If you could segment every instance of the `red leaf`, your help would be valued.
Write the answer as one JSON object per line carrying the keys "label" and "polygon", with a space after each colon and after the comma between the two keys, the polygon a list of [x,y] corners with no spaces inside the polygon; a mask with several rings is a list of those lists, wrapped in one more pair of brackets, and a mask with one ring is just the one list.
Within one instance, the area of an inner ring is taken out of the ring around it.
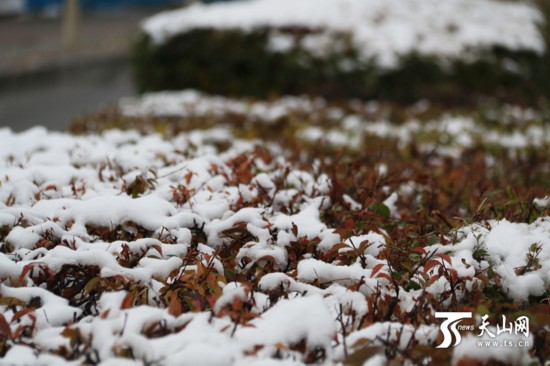
{"label": "red leaf", "polygon": [[154,333],[155,329],[158,325],[159,327],[159,322],[155,322],[146,328],[143,332],[143,334],[149,337]]}
{"label": "red leaf", "polygon": [[19,325],[13,333],[12,338],[16,339],[20,337],[24,331],[29,327],[24,325],[23,325]]}
{"label": "red leaf", "polygon": [[426,252],[424,248],[422,247],[414,247],[416,248],[412,249],[412,252],[423,254],[426,254]]}
{"label": "red leaf", "polygon": [[381,272],[377,274],[376,278],[384,278],[391,282],[394,280],[390,277],[390,275],[384,272]]}
{"label": "red leaf", "polygon": [[269,255],[265,255],[260,258],[259,259],[259,260],[263,260],[267,262],[269,262],[274,265],[278,262],[276,260],[273,256]]}
{"label": "red leaf", "polygon": [[334,250],[340,251],[338,250],[345,248],[350,249],[350,246],[347,244],[343,243],[339,243],[335,245],[331,248],[331,251]]}
{"label": "red leaf", "polygon": [[450,268],[451,276],[452,281],[456,283],[458,280],[458,272],[454,269]]}
{"label": "red leaf", "polygon": [[430,260],[424,267],[423,271],[425,275],[430,269],[431,269],[435,267],[436,266],[441,266],[441,263],[438,261],[434,260]]}
{"label": "red leaf", "polygon": [[177,296],[173,295],[175,296],[172,296],[168,306],[168,311],[172,316],[177,317],[182,313],[182,308],[181,304],[177,298]]}
{"label": "red leaf", "polygon": [[33,313],[29,314],[28,315],[28,316],[31,320],[33,324],[36,322],[36,315]]}
{"label": "red leaf", "polygon": [[1,312],[0,314],[0,338],[11,338],[11,329],[4,316]]}
{"label": "red leaf", "polygon": [[203,310],[202,302],[201,302],[200,298],[196,297],[194,297],[191,301],[192,306],[195,311],[199,311]]}
{"label": "red leaf", "polygon": [[296,238],[297,236],[298,238],[298,228],[294,222],[292,224],[292,232]]}
{"label": "red leaf", "polygon": [[381,267],[382,269],[384,265],[383,263],[380,263],[378,264],[372,269],[371,278],[375,276],[378,271],[380,271]]}
{"label": "red leaf", "polygon": [[33,269],[34,265],[33,263],[29,263],[23,267],[23,269],[18,279],[18,282],[20,285],[23,284],[23,281],[30,270]]}
{"label": "red leaf", "polygon": [[343,226],[336,229],[336,232],[342,237],[349,237],[356,223],[353,219],[348,217],[344,221]]}
{"label": "red leaf", "polygon": [[205,297],[205,298],[207,302],[210,307],[210,308],[214,308],[216,301],[217,300],[215,295],[209,295]]}
{"label": "red leaf", "polygon": [[446,254],[442,253],[438,253],[437,256],[441,258],[445,261],[451,265],[452,265],[452,260],[450,256]]}
{"label": "red leaf", "polygon": [[335,245],[326,253],[326,258],[333,258],[335,255],[339,253],[340,249],[341,249],[345,248],[350,249],[349,245],[348,245],[344,243],[340,243]]}
{"label": "red leaf", "polygon": [[35,311],[35,309],[33,308],[25,308],[27,309],[23,309],[15,313],[13,317],[12,318],[11,323],[13,323],[17,321],[26,315],[30,313]]}
{"label": "red leaf", "polygon": [[428,282],[428,286],[432,284],[440,278],[440,276],[439,275],[435,275],[431,277],[430,278]]}
{"label": "red leaf", "polygon": [[482,273],[479,273],[476,277],[481,280],[484,285],[487,285],[489,282],[489,278]]}
{"label": "red leaf", "polygon": [[191,171],[190,171],[184,176],[186,177],[184,177],[187,184],[188,186],[190,182],[194,173]]}
{"label": "red leaf", "polygon": [[126,295],[121,304],[121,309],[127,309],[132,307],[135,297],[133,293],[130,293]]}
{"label": "red leaf", "polygon": [[159,245],[156,244],[151,246],[151,249],[155,249],[162,257],[163,254],[162,247]]}

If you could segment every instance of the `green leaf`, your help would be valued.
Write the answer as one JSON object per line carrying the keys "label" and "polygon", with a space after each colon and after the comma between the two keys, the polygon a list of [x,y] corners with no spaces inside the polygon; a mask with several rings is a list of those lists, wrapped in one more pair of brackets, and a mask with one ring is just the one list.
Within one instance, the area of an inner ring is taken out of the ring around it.
{"label": "green leaf", "polygon": [[376,213],[385,218],[390,218],[391,212],[389,208],[385,205],[382,203],[374,203],[369,206],[369,208],[370,210]]}
{"label": "green leaf", "polygon": [[477,313],[475,314],[487,315],[491,315],[491,313],[487,307],[483,304],[479,304],[481,305],[478,305],[475,312]]}
{"label": "green leaf", "polygon": [[226,278],[228,282],[235,281],[236,277],[236,275],[235,271],[229,269],[225,269],[224,272]]}
{"label": "green leaf", "polygon": [[90,294],[96,287],[98,283],[100,278],[99,277],[95,277],[88,281],[84,289],[87,294]]}

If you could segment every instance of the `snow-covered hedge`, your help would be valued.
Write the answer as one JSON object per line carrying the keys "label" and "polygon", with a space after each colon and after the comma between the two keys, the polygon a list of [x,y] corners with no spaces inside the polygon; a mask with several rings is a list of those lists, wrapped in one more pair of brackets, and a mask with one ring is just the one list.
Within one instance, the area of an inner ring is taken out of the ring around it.
{"label": "snow-covered hedge", "polygon": [[[442,115],[428,123],[419,119],[428,107],[421,103],[412,107],[410,121],[390,123],[382,105],[354,101],[338,107],[318,98],[289,97],[269,102],[235,100],[187,91],[152,95],[123,101],[119,112],[94,117],[145,125],[165,122],[164,134],[114,130],[77,136],[36,128],[22,133],[0,130],[0,361],[10,365],[100,364],[105,365],[272,365],[393,363],[442,364],[503,360],[512,364],[544,363],[548,356],[548,302],[550,283],[549,131],[539,112],[508,105],[480,120],[462,116]],[[509,336],[507,340],[530,342],[528,347],[493,348],[477,346],[483,315],[491,315],[490,332],[505,314],[509,320],[525,315],[530,317],[530,334]],[[435,311],[472,311],[475,331],[463,332],[463,342],[455,348],[435,349],[443,341]],[[107,127],[92,120],[80,126],[91,130]],[[315,126],[300,123],[315,120]]]}
{"label": "snow-covered hedge", "polygon": [[543,13],[535,6],[524,3],[489,0],[406,0],[254,0],[193,6],[153,16],[142,23],[143,35],[136,44],[134,57],[137,83],[141,90],[157,90],[194,88],[218,94],[258,96],[263,97],[275,94],[309,93],[331,97],[384,97],[414,100],[421,97],[458,98],[466,92],[520,98],[532,101],[537,93],[548,93],[543,82],[550,80]]}

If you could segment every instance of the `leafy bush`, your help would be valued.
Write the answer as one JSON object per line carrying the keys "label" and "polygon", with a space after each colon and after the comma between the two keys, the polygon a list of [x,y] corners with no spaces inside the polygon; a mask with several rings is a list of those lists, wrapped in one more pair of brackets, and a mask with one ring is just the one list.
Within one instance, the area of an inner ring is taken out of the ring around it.
{"label": "leafy bush", "polygon": [[[524,360],[543,365],[549,360],[547,271],[550,255],[548,126],[536,111],[509,106],[481,113],[475,122],[466,116],[437,115],[419,105],[400,111],[405,121],[379,125],[358,119],[386,119],[386,106],[353,102],[340,106],[297,98],[246,105],[237,101],[195,93],[163,94],[155,101],[164,116],[154,116],[151,97],[125,103],[134,105],[132,117],[111,110],[74,125],[86,133],[115,126],[155,128],[167,135],[141,135],[134,131],[104,131],[101,137],[46,134],[39,129],[22,134],[4,133],[2,142],[13,151],[1,178],[2,216],[9,225],[0,231],[1,289],[0,356],[13,360],[22,346],[61,364],[67,360],[95,364],[119,357],[147,364],[180,364],[189,349],[204,363],[213,359],[212,336],[220,350],[235,349],[236,358],[297,360],[308,364],[361,364],[372,358],[395,364],[499,364],[501,349],[470,348],[466,359],[454,349],[435,349],[442,341],[434,311],[466,311],[476,314],[469,324],[477,328],[470,338],[479,334],[479,318],[489,314],[493,325],[502,314],[513,320],[525,315],[530,318],[531,347],[513,350]],[[66,162],[53,178],[34,173],[53,157]],[[188,103],[196,114],[173,115],[174,107]],[[323,129],[318,138],[305,132],[312,128]],[[314,343],[317,333],[325,333],[324,342]],[[42,145],[44,139],[58,139],[58,144]],[[137,112],[142,103],[150,108],[140,116]],[[228,209],[212,211],[222,201]],[[513,357],[508,364],[528,364]],[[526,286],[540,278],[541,287]],[[337,140],[337,132],[350,138]],[[53,341],[42,343],[46,334]]]}
{"label": "leafy bush", "polygon": [[315,30],[300,28],[287,28],[283,29],[261,28],[251,32],[233,29],[225,30],[195,28],[173,37],[157,46],[147,34],[141,34],[135,43],[133,51],[133,61],[136,83],[139,91],[177,90],[192,88],[211,93],[234,96],[269,97],[274,95],[303,94],[321,95],[332,99],[349,98],[379,98],[411,101],[426,98],[443,101],[458,102],[470,101],[479,96],[493,96],[503,100],[533,103],[540,97],[549,95],[550,65],[548,54],[541,56],[529,51],[512,51],[497,47],[480,55],[475,61],[445,60],[414,54],[402,58],[399,69],[380,69],[372,62],[362,62],[357,51],[344,33],[333,35],[335,41],[344,45],[342,50],[319,56],[297,46],[285,52],[278,52],[269,48],[270,33],[275,32],[298,39],[307,35],[315,34]]}

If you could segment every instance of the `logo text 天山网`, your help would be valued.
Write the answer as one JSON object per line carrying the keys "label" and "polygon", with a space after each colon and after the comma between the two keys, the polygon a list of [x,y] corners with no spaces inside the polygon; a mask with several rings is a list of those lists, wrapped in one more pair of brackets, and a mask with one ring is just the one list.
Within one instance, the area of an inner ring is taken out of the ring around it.
{"label": "logo text \u5929\u5c71\u7f51", "polygon": [[[529,318],[525,316],[521,316],[512,321],[508,321],[505,315],[501,315],[501,322],[497,323],[496,330],[489,328],[490,324],[488,315],[483,315],[481,319],[481,323],[477,328],[479,332],[475,336],[482,337],[496,338],[494,342],[490,341],[479,341],[477,346],[496,347],[525,347],[529,346],[529,342],[525,341],[514,341],[507,339],[502,340],[498,338],[502,335],[518,335],[522,334],[526,337],[529,337]],[[434,317],[444,319],[440,326],[441,331],[444,337],[443,342],[435,348],[446,348],[460,344],[462,339],[460,331],[476,331],[476,326],[469,324],[459,324],[463,320],[472,318],[472,312],[436,312]]]}

